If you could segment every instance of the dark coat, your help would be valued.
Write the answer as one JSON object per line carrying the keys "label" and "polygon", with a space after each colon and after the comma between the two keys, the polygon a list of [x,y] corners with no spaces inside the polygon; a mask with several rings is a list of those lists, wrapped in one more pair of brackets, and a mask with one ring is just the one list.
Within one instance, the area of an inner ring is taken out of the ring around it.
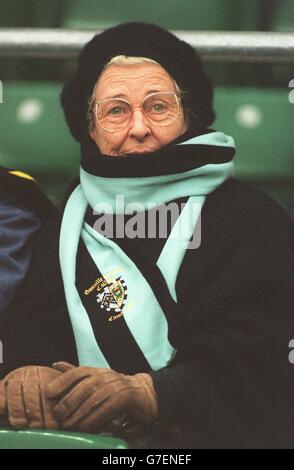
{"label": "dark coat", "polygon": [[25,277],[30,261],[32,237],[41,225],[42,221],[48,220],[55,212],[52,205],[37,185],[34,180],[9,172],[7,169],[0,167],[0,317],[12,300],[16,292],[20,287]]}
{"label": "dark coat", "polygon": [[[180,315],[177,324],[170,327],[170,339],[177,345],[178,353],[170,366],[152,374],[159,402],[160,422],[164,425],[175,424],[186,432],[190,446],[197,448],[281,448],[294,447],[294,365],[289,362],[289,341],[294,338],[294,224],[279,206],[261,191],[231,178],[208,196],[202,211],[202,241],[199,249],[187,251],[178,275],[176,287]],[[26,282],[6,316],[7,321],[0,321],[0,334],[4,347],[4,360],[2,375],[17,365],[32,364],[48,365],[61,359],[77,365],[77,353],[65,302],[58,257],[59,219],[40,229],[34,248],[31,266]],[[150,240],[145,247],[151,258],[156,256],[158,240],[151,245]],[[127,365],[120,372],[127,372]]]}

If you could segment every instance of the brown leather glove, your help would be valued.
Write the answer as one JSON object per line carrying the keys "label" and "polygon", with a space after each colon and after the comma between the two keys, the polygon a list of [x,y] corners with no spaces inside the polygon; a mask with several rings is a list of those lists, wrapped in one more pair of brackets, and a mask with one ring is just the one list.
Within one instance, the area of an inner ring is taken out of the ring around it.
{"label": "brown leather glove", "polygon": [[48,400],[44,393],[44,389],[47,384],[61,375],[61,372],[47,367],[35,366],[27,366],[15,370],[8,374],[4,379],[0,381],[0,415],[8,421],[11,426],[17,429],[31,428],[50,429],[58,429],[59,426],[51,411],[54,403]]}
{"label": "brown leather glove", "polygon": [[59,400],[57,405],[52,409],[55,417],[65,429],[77,430],[85,432],[92,432],[105,429],[112,420],[126,414],[130,417],[133,423],[147,424],[156,422],[158,412],[156,395],[151,376],[146,373],[140,373],[132,376],[124,375],[109,369],[85,367],[76,367],[64,373],[47,386],[46,392],[49,399]]}

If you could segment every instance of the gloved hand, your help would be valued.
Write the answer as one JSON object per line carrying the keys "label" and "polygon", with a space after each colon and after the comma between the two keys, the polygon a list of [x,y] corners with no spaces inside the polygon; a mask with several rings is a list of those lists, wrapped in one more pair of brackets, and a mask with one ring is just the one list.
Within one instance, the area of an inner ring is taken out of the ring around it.
{"label": "gloved hand", "polygon": [[48,367],[36,366],[27,366],[15,370],[9,373],[4,379],[0,381],[0,416],[6,419],[13,428],[20,429],[29,428],[52,429],[57,429],[60,427],[51,412],[54,402],[48,400],[44,393],[44,389],[47,384],[61,375],[61,372]]}
{"label": "gloved hand", "polygon": [[[76,367],[65,372],[47,386],[46,391],[47,397],[58,402],[52,411],[55,417],[60,423],[62,428],[87,432],[102,431],[113,420],[118,419],[126,413],[135,424],[150,424],[156,421],[158,413],[156,395],[151,376],[146,373],[140,373],[132,376],[121,374],[109,369],[86,367]],[[54,366],[58,368],[58,363]]]}

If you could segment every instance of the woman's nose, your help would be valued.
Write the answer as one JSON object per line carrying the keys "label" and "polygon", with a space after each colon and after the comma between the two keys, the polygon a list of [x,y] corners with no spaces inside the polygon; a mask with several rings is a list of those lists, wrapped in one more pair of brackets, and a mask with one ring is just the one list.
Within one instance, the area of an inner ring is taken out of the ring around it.
{"label": "woman's nose", "polygon": [[139,140],[143,140],[150,135],[151,135],[151,130],[150,125],[148,121],[145,117],[141,109],[137,109],[133,111],[133,113],[129,130],[129,136],[133,137]]}

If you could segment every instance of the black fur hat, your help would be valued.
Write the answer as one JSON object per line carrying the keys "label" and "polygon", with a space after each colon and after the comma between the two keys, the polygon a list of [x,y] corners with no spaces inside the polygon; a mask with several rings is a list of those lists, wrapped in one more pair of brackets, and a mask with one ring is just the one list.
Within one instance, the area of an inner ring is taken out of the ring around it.
{"label": "black fur hat", "polygon": [[[116,55],[139,56],[150,58],[158,62],[175,80],[179,86],[185,92],[186,105],[191,109],[192,113],[198,116],[197,122],[203,129],[213,122],[215,115],[212,107],[213,93],[211,83],[205,72],[199,57],[193,47],[178,38],[166,30],[154,25],[143,23],[125,23],[106,30],[100,34],[95,35],[92,40],[87,43],[80,53],[76,71],[70,80],[65,84],[61,96],[61,102],[70,131],[77,141],[82,142],[88,139],[88,122],[87,118],[88,102],[98,78],[102,72],[104,67]],[[192,126],[195,124],[192,117]]]}

